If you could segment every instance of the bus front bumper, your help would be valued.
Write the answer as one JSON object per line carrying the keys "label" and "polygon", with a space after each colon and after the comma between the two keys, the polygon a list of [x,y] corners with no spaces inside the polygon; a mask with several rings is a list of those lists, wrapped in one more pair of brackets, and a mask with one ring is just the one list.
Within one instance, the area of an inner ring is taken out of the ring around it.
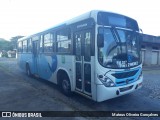
{"label": "bus front bumper", "polygon": [[141,88],[142,86],[143,77],[140,77],[140,79],[136,81],[135,82],[124,86],[112,87],[106,87],[102,84],[103,85],[97,85],[97,100],[95,101],[99,102],[107,100],[113,98],[121,96],[132,92],[136,90]]}

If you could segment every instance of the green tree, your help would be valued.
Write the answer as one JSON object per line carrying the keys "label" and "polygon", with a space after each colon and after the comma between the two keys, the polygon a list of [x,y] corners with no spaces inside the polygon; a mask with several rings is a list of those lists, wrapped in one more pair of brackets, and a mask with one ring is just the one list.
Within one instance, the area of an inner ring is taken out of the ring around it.
{"label": "green tree", "polygon": [[0,38],[0,51],[5,50],[7,51],[12,49],[11,46],[10,41],[8,41],[2,38]]}
{"label": "green tree", "polygon": [[17,43],[18,39],[22,38],[23,37],[25,36],[14,36],[16,37],[12,37],[10,40],[11,44],[11,48],[13,49],[17,49]]}

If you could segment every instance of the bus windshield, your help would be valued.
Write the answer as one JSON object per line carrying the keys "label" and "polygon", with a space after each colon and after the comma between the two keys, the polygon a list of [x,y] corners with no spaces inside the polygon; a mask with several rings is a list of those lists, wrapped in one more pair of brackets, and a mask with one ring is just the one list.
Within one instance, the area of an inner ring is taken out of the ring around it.
{"label": "bus windshield", "polygon": [[105,67],[112,68],[130,68],[136,66],[140,64],[140,59],[139,42],[139,34],[135,32],[127,30],[120,29],[114,28],[101,28],[103,27],[99,28],[99,34],[103,34],[104,36],[104,47],[98,48],[98,59],[101,65]]}

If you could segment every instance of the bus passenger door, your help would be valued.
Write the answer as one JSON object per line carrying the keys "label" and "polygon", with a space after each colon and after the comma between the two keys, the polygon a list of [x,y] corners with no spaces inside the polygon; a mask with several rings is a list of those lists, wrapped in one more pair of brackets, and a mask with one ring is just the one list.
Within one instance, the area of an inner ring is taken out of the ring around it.
{"label": "bus passenger door", "polygon": [[88,95],[91,95],[91,74],[93,71],[91,68],[91,31],[87,30],[89,31],[85,30],[87,31],[76,32],[74,35],[75,43],[75,65],[76,81],[76,90],[80,92],[82,92]]}
{"label": "bus passenger door", "polygon": [[34,66],[33,70],[34,68],[34,74],[38,75],[38,60],[39,46],[39,41],[33,41],[33,52],[32,50],[33,54],[33,68]]}

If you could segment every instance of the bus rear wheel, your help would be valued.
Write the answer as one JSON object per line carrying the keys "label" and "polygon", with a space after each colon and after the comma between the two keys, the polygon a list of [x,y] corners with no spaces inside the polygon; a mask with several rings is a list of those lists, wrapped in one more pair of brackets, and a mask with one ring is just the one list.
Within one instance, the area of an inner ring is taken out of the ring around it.
{"label": "bus rear wheel", "polygon": [[67,77],[63,77],[62,79],[61,86],[62,91],[66,96],[70,96],[71,94],[71,86],[68,78]]}
{"label": "bus rear wheel", "polygon": [[26,73],[28,77],[31,77],[32,76],[29,65],[27,63],[26,68]]}

